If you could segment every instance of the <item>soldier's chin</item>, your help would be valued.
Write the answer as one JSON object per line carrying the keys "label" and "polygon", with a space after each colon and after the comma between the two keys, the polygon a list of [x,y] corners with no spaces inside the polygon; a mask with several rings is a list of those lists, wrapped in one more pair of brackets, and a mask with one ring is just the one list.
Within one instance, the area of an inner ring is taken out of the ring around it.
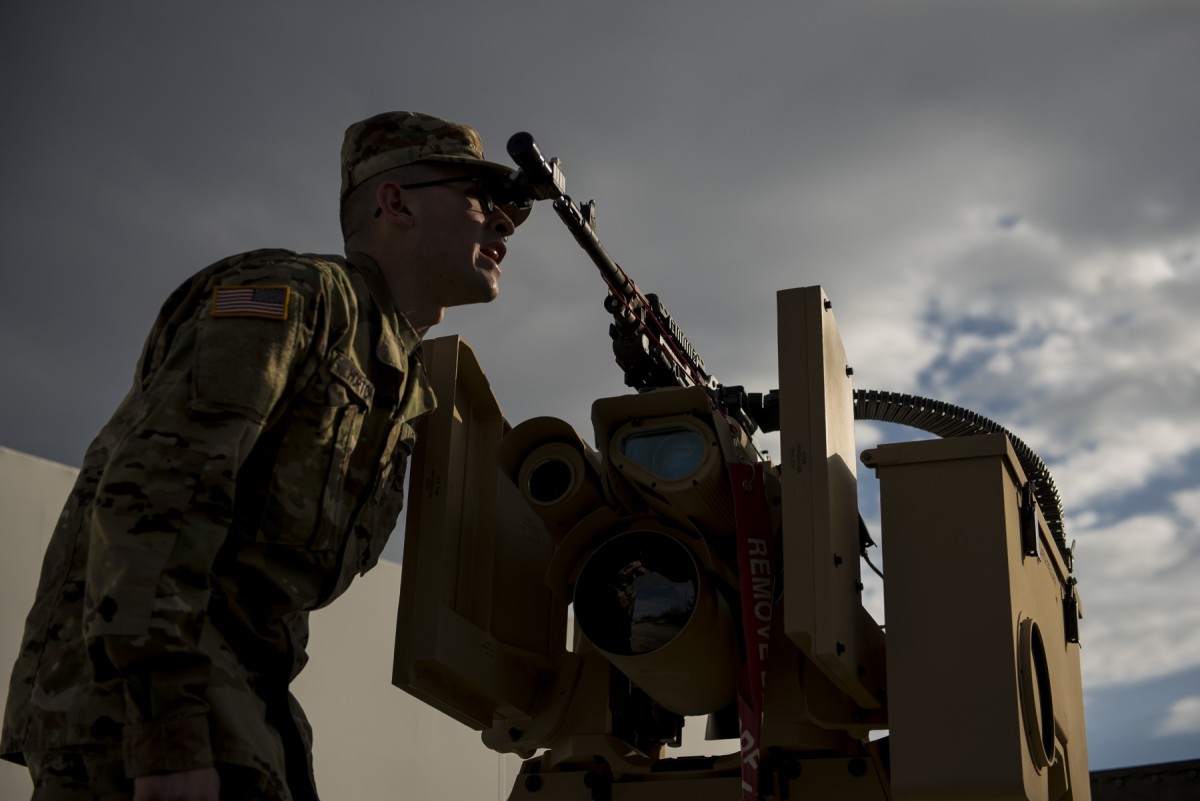
{"label": "soldier's chin", "polygon": [[498,297],[499,293],[499,289],[498,284],[493,283],[487,288],[482,290],[475,296],[471,298],[462,300],[461,302],[454,305],[474,305],[490,303]]}

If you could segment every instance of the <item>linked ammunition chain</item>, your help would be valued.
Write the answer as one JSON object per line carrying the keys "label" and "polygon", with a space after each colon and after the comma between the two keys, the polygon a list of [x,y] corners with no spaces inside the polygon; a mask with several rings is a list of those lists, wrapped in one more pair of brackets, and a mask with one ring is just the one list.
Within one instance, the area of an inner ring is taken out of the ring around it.
{"label": "linked ammunition chain", "polygon": [[1071,553],[1066,543],[1061,498],[1049,470],[1037,454],[1019,438],[998,423],[973,411],[941,401],[911,395],[879,390],[855,390],[853,394],[855,419],[901,424],[943,437],[952,437],[999,433],[1007,436],[1029,481],[1033,484],[1035,496],[1058,548],[1068,566],[1071,567]]}

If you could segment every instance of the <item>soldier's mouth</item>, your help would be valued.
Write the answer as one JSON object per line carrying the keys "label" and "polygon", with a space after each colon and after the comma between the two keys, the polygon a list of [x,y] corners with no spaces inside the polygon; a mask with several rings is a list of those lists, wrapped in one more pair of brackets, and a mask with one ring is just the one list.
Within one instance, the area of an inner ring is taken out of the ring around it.
{"label": "soldier's mouth", "polygon": [[501,243],[489,243],[481,246],[480,252],[495,263],[498,267],[506,253],[506,246]]}

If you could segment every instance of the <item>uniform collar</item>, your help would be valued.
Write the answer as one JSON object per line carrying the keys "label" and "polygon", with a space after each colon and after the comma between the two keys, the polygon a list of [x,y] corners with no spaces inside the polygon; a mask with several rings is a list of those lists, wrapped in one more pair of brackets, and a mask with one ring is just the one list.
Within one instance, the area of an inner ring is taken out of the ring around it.
{"label": "uniform collar", "polygon": [[347,264],[363,277],[373,298],[382,313],[383,324],[376,350],[378,358],[385,363],[402,370],[408,370],[410,356],[418,351],[422,341],[420,336],[405,317],[396,307],[382,270],[374,259],[362,252],[349,252],[347,256]]}

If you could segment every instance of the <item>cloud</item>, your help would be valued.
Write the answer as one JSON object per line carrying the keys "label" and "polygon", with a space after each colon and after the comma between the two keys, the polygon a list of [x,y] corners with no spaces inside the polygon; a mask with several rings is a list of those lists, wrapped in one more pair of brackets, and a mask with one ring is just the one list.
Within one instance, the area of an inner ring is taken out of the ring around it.
{"label": "cloud", "polygon": [[[135,13],[88,6],[69,16],[28,4],[8,13],[0,83],[10,121],[3,148],[6,262],[0,266],[0,367],[9,379],[0,406],[0,443],[73,464],[124,390],[158,304],[184,276],[233,251],[266,246],[336,252],[336,150],[346,123],[384,108],[417,108],[476,123],[496,158],[507,135],[524,128],[564,161],[570,193],[598,199],[601,240],[644,291],[657,291],[721,379],[759,392],[778,386],[774,292],[820,283],[832,300],[858,387],[908,391],[967,406],[1009,427],[1048,462],[1065,500],[1069,537],[1078,537],[1086,681],[1107,687],[1200,664],[1194,568],[1200,561],[1200,322],[1200,168],[1194,76],[1200,73],[1200,6],[1171,2],[844,3],[819,0],[756,11],[714,2],[605,5],[581,11],[550,2],[530,7],[355,4],[356,14],[302,3],[284,19],[266,6],[204,11],[171,6]],[[432,335],[461,334],[472,343],[511,422],[546,413],[565,418],[589,440],[591,401],[627,391],[610,353],[600,277],[546,205],[513,237],[497,304],[452,310]]]}
{"label": "cloud", "polygon": [[1200,696],[1190,696],[1176,701],[1170,708],[1167,715],[1155,729],[1155,736],[1162,737],[1193,734],[1200,734]]}
{"label": "cloud", "polygon": [[[1195,525],[1161,515],[1146,515],[1121,520],[1110,526],[1077,531],[1076,571],[1082,603],[1081,635],[1085,686],[1096,687],[1157,677],[1200,666],[1200,587],[1193,579],[1195,554],[1199,545]],[[1183,495],[1194,498],[1194,490]]]}

